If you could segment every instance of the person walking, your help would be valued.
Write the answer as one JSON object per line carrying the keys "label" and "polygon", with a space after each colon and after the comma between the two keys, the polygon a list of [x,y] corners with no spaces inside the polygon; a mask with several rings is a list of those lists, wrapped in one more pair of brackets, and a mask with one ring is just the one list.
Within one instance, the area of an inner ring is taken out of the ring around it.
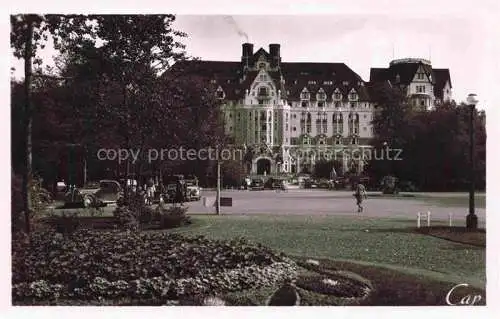
{"label": "person walking", "polygon": [[362,205],[363,199],[367,199],[366,189],[363,184],[358,182],[355,187],[355,191],[354,196],[356,200],[356,203],[358,207],[358,213],[360,213],[363,211],[363,207]]}
{"label": "person walking", "polygon": [[155,191],[155,187],[154,182],[152,178],[149,178],[146,184],[147,203],[148,205],[152,205],[153,203]]}
{"label": "person walking", "polygon": [[180,204],[182,206],[184,205],[185,197],[184,186],[182,182],[183,181],[178,180],[176,184],[176,189],[175,202]]}

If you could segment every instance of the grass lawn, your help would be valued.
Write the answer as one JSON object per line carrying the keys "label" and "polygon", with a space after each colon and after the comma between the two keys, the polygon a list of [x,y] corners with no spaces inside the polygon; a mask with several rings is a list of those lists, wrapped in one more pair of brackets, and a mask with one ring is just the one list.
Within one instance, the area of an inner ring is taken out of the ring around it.
{"label": "grass lawn", "polygon": [[[406,199],[415,200],[421,200],[426,202],[430,204],[445,207],[469,207],[469,199],[468,195],[460,196],[442,196],[444,197],[436,196],[432,196],[417,194],[413,197],[407,196],[403,196],[397,197],[399,196],[393,197],[396,198],[406,200]],[[475,194],[475,208],[486,208],[486,196],[483,194]]]}
{"label": "grass lawn", "polygon": [[[452,195],[434,196],[423,193],[406,193],[395,195],[387,195],[376,193],[374,194],[369,194],[369,198],[388,198],[402,200],[419,200],[424,201],[430,204],[445,207],[469,207],[469,199],[468,194]],[[480,208],[486,208],[486,198],[485,194],[475,194],[475,207]]]}
{"label": "grass lawn", "polygon": [[388,219],[372,219],[361,216],[354,218],[326,216],[243,216],[193,216],[193,225],[189,227],[170,231],[187,235],[202,235],[216,239],[230,239],[240,236],[292,255],[331,259],[378,267],[379,266],[409,274],[423,276],[444,282],[466,282],[479,288],[483,288],[485,284],[485,248],[457,243],[412,231],[408,228],[414,227],[414,220]]}
{"label": "grass lawn", "polygon": [[[426,197],[424,196],[420,197],[418,196],[413,198],[415,199],[427,201],[426,202],[440,206],[449,207],[469,207],[469,197]],[[486,196],[479,196],[475,195],[475,207],[480,208],[486,208]]]}

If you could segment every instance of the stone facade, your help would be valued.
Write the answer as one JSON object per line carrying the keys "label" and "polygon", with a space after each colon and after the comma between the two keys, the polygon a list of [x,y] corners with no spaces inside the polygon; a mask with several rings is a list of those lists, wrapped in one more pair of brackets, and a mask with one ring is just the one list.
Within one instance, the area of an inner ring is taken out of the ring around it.
{"label": "stone facade", "polygon": [[205,61],[181,61],[183,70],[204,73],[216,87],[216,95],[222,105],[226,134],[232,136],[236,145],[244,147],[252,156],[248,168],[250,174],[286,174],[313,173],[315,162],[321,159],[334,160],[336,173],[343,174],[349,171],[356,173],[362,172],[371,151],[370,140],[373,135],[372,122],[375,106],[370,96],[372,84],[379,82],[387,82],[401,87],[417,106],[428,108],[451,97],[451,83],[448,69],[432,69],[430,62],[419,59],[394,60],[387,69],[371,68],[370,81],[366,82],[357,74],[343,63],[282,63],[279,44],[269,44],[269,52],[261,48],[254,54],[253,44],[245,43],[242,47],[241,62]]}

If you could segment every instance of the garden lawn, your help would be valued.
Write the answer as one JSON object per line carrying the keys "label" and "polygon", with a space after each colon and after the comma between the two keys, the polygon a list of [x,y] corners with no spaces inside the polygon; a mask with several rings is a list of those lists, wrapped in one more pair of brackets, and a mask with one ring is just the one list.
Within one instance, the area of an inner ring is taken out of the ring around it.
{"label": "garden lawn", "polygon": [[[371,196],[375,198],[380,197],[390,197],[395,199],[410,200],[417,200],[424,201],[430,204],[445,207],[469,207],[469,199],[468,194],[461,194],[446,196],[448,195],[439,195],[439,193],[435,193],[435,195],[431,195],[423,193],[406,193],[398,195],[379,195]],[[485,194],[475,194],[475,207],[480,208],[486,208],[486,198]]]}
{"label": "garden lawn", "polygon": [[[445,207],[469,207],[469,197],[418,197],[418,196],[413,199],[423,200],[430,203]],[[486,196],[479,196],[475,195],[475,207],[480,208],[486,208]]]}
{"label": "garden lawn", "polygon": [[190,235],[202,235],[216,239],[230,239],[242,236],[246,238],[291,255],[340,260],[375,266],[381,266],[410,274],[423,275],[436,280],[451,282],[466,282],[482,289],[485,284],[485,248],[457,243],[427,235],[416,233],[409,228],[414,227],[414,220],[388,219],[374,219],[361,216],[351,217],[321,216],[192,216],[193,226],[168,231]]}

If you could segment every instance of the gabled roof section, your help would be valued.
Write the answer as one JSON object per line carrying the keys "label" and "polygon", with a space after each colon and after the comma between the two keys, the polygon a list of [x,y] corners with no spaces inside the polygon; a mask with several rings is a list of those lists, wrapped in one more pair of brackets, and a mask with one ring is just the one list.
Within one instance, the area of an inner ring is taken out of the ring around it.
{"label": "gabled roof section", "polygon": [[433,78],[435,83],[434,88],[434,93],[436,97],[442,99],[443,97],[443,90],[447,82],[449,83],[450,87],[452,87],[451,79],[449,69],[433,69]]}
{"label": "gabled roof section", "polygon": [[241,62],[212,61],[193,60],[184,60],[176,63],[171,67],[170,72],[174,74],[178,72],[184,74],[191,74],[203,77],[215,82],[216,85],[221,86],[225,94],[225,98],[229,100],[236,100],[244,97],[245,92],[240,87],[239,78],[241,74]]}
{"label": "gabled roof section", "polygon": [[202,76],[207,76],[211,78],[221,78],[225,79],[230,78],[235,78],[239,75],[241,67],[241,63],[239,62],[211,61],[193,60],[184,60],[176,63],[171,67],[170,72],[178,72],[194,74]]}
{"label": "gabled roof section", "polygon": [[269,60],[270,56],[270,55],[267,51],[262,48],[261,48],[255,52],[253,56],[256,62],[262,55],[266,60]]}
{"label": "gabled roof section", "polygon": [[[286,86],[290,93],[290,99],[299,99],[299,94],[305,86],[311,94],[311,100],[316,99],[316,94],[321,87],[329,100],[337,87],[345,96],[352,88],[358,89],[360,82],[365,83],[360,76],[343,63],[306,63],[299,62],[288,63],[281,63],[281,68],[283,75],[286,80]],[[368,99],[368,96],[363,95],[363,92],[360,92],[360,99]],[[332,81],[334,85],[324,85],[324,81]],[[349,85],[344,85],[345,81]]]}
{"label": "gabled roof section", "polygon": [[416,73],[420,66],[425,66],[424,64],[418,63],[398,63],[400,64],[395,64],[386,69],[382,68],[372,68],[370,71],[370,82],[380,82],[389,80],[392,83],[396,83],[396,78],[399,74],[399,84],[406,85],[410,84],[413,80]]}

